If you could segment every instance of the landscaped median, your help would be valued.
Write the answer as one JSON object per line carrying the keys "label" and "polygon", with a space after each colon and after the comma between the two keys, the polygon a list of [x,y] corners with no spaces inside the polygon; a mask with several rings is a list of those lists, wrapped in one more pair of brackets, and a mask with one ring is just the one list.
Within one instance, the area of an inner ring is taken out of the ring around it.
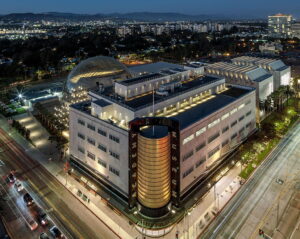
{"label": "landscaped median", "polygon": [[300,102],[298,98],[293,98],[287,101],[283,110],[279,112],[272,112],[266,119],[262,121],[259,131],[250,137],[245,144],[241,146],[237,153],[236,157],[240,159],[243,166],[243,170],[241,172],[239,176],[246,180],[263,160],[267,157],[272,150],[276,147],[279,142],[281,138],[283,138],[288,131],[300,117],[297,111]]}

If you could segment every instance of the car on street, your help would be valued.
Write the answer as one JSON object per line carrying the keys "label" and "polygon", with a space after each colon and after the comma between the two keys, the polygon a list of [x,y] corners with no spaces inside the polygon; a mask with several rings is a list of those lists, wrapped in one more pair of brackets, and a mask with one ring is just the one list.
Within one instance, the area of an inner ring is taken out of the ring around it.
{"label": "car on street", "polygon": [[64,237],[60,230],[55,226],[51,227],[53,228],[49,228],[51,229],[49,230],[52,236],[56,239],[60,238],[64,238]]}
{"label": "car on street", "polygon": [[33,200],[29,193],[25,193],[23,197],[23,199],[27,206],[29,206],[33,204]]}
{"label": "car on street", "polygon": [[44,226],[45,225],[47,225],[49,223],[47,215],[43,210],[39,208],[37,214],[37,219],[40,224]]}
{"label": "car on street", "polygon": [[14,188],[18,191],[16,192],[21,192],[24,188],[22,184],[19,180],[16,180],[15,185],[14,183]]}
{"label": "car on street", "polygon": [[38,223],[33,219],[29,219],[29,221],[27,223],[29,227],[32,231],[36,230],[38,227]]}
{"label": "car on street", "polygon": [[39,239],[50,239],[50,238],[47,233],[44,232],[40,234]]}
{"label": "car on street", "polygon": [[14,183],[16,179],[14,175],[11,173],[9,173],[7,177],[7,179],[8,179],[10,183]]}

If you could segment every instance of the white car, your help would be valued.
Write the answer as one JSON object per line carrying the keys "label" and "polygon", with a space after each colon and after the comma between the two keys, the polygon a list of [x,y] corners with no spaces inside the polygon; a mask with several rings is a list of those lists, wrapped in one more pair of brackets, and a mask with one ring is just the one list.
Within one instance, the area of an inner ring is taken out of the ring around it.
{"label": "white car", "polygon": [[21,182],[17,180],[14,185],[14,186],[17,191],[17,192],[21,192],[24,188]]}

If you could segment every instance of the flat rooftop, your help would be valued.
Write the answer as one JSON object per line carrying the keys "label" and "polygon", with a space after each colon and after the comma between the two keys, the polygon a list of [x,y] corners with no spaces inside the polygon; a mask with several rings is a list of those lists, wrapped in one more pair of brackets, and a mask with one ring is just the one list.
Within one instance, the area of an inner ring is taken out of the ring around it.
{"label": "flat rooftop", "polygon": [[157,63],[152,63],[139,65],[133,66],[128,67],[129,71],[137,74],[144,73],[157,73],[163,70],[167,70],[173,68],[184,69],[184,67],[182,65],[165,62],[155,62]]}
{"label": "flat rooftop", "polygon": [[[181,94],[200,87],[222,80],[220,78],[209,76],[204,76],[191,81],[190,81],[186,83],[183,83],[181,87],[173,89],[175,90],[167,96],[160,96],[156,94],[154,94],[154,102],[156,103],[161,102]],[[135,111],[143,107],[146,107],[152,104],[153,104],[153,94],[148,94],[143,96],[135,98],[131,100],[125,101],[125,100],[120,103],[124,104],[129,107],[133,110]]]}
{"label": "flat rooftop", "polygon": [[222,93],[215,95],[215,97],[198,105],[187,110],[173,117],[171,117],[177,119],[180,123],[180,129],[183,129],[191,125],[213,113],[219,110],[254,90],[255,89],[248,89],[232,86],[227,90],[222,92]]}

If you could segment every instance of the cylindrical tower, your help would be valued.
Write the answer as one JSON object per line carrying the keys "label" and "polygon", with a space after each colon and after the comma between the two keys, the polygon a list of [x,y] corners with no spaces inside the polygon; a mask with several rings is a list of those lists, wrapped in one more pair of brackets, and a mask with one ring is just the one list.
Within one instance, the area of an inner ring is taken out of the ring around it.
{"label": "cylindrical tower", "polygon": [[171,171],[170,148],[170,134],[165,130],[162,136],[161,130],[159,134],[145,134],[144,135],[142,131],[138,136],[138,144],[137,177],[137,197],[140,204],[150,210],[153,209],[158,209],[167,206],[170,201],[171,195]]}

